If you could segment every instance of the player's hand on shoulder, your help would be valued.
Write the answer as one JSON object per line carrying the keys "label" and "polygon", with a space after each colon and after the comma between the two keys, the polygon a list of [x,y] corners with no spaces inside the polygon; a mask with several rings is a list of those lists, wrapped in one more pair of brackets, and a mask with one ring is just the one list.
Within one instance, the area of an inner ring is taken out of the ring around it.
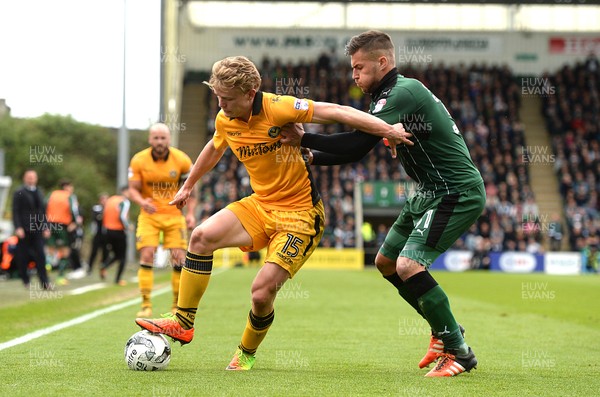
{"label": "player's hand on shoulder", "polygon": [[281,142],[293,146],[300,146],[301,139],[304,134],[304,130],[302,124],[298,123],[288,123],[283,126],[281,132]]}

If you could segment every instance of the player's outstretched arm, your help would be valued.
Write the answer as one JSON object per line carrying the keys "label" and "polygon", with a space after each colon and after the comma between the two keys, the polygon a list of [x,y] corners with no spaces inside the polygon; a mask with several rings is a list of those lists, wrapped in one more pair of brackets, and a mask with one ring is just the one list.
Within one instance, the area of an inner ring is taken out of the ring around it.
{"label": "player's outstretched arm", "polygon": [[281,132],[281,143],[318,150],[319,154],[315,154],[313,165],[327,165],[344,164],[359,161],[380,141],[379,137],[358,131],[330,134],[332,135],[324,135],[312,133],[306,133],[300,123],[284,125]]}
{"label": "player's outstretched arm", "polygon": [[223,147],[223,149],[218,149],[214,146],[212,138],[205,146],[201,152],[193,165],[189,175],[173,199],[169,204],[177,206],[180,209],[184,207],[191,195],[196,182],[216,165],[223,155],[228,146]]}
{"label": "player's outstretched arm", "polygon": [[192,188],[189,198],[187,200],[187,210],[185,214],[186,224],[188,229],[193,229],[196,225],[195,211],[197,204],[197,198],[196,189]]}
{"label": "player's outstretched arm", "polygon": [[334,122],[346,124],[358,130],[396,142],[408,145],[414,145],[409,139],[412,135],[405,131],[401,123],[390,125],[384,121],[374,116],[351,107],[325,102],[315,102],[312,122],[317,123],[330,123]]}

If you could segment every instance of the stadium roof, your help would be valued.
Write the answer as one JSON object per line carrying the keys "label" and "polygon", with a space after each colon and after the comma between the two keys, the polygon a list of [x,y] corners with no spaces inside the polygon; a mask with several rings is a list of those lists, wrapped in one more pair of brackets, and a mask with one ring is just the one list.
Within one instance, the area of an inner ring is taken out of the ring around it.
{"label": "stadium roof", "polygon": [[[405,4],[418,3],[441,4],[510,4],[514,5],[529,4],[562,5],[595,5],[600,4],[600,0],[526,0],[520,1],[498,0],[357,0],[333,0],[329,1],[313,0],[302,0],[302,2],[333,3],[352,3],[356,4],[365,3],[401,3]],[[273,1],[270,3],[299,3],[295,0],[278,0],[277,1]],[[250,0],[236,0],[239,2],[249,2],[256,3],[256,1]],[[197,0],[183,0],[184,3],[196,1]],[[227,0],[220,0],[226,2]]]}
{"label": "stadium roof", "polygon": [[580,0],[564,0],[546,1],[532,0],[519,2],[470,0],[464,1],[394,1],[267,1],[201,1],[193,0],[186,2],[187,14],[192,25],[201,28],[207,27],[264,28],[364,29],[373,28],[392,30],[416,31],[523,31],[600,32],[600,5],[600,1]]}

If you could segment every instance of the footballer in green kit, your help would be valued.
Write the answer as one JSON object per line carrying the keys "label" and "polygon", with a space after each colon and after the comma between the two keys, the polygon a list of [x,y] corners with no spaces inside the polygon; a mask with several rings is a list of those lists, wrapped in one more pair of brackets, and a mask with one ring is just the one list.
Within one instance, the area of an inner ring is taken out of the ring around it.
{"label": "footballer in green kit", "polygon": [[[394,46],[389,35],[378,31],[368,31],[352,38],[346,46],[346,53],[350,56],[354,82],[362,91],[371,95],[370,113],[391,124],[401,122],[406,132],[411,134],[412,145],[395,145],[398,157],[407,174],[419,185],[416,193],[407,202],[388,234],[375,259],[375,264],[384,277],[397,289],[399,293],[430,325],[432,332],[428,351],[419,364],[420,369],[436,363],[426,376],[431,377],[454,376],[477,367],[477,360],[472,350],[464,340],[464,330],[457,322],[452,313],[447,295],[427,270],[436,258],[448,249],[479,217],[485,205],[485,192],[482,178],[470,157],[469,152],[457,126],[442,102],[418,80],[407,78],[398,73],[395,62]],[[298,124],[285,130],[286,142],[312,149],[312,165],[332,165],[360,161],[381,139],[358,131],[328,135],[305,133]]]}

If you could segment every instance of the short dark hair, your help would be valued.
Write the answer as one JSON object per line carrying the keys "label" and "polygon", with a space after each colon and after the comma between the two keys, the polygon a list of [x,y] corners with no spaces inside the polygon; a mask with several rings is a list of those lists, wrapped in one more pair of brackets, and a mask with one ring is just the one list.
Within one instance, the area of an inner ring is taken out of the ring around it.
{"label": "short dark hair", "polygon": [[352,37],[345,47],[345,54],[350,56],[356,53],[357,51],[362,50],[366,52],[377,51],[391,51],[392,56],[394,53],[394,45],[390,36],[383,32],[375,30],[370,30],[353,37]]}
{"label": "short dark hair", "polygon": [[61,179],[59,182],[59,185],[61,189],[66,189],[64,188],[73,184],[68,180],[66,179]]}

